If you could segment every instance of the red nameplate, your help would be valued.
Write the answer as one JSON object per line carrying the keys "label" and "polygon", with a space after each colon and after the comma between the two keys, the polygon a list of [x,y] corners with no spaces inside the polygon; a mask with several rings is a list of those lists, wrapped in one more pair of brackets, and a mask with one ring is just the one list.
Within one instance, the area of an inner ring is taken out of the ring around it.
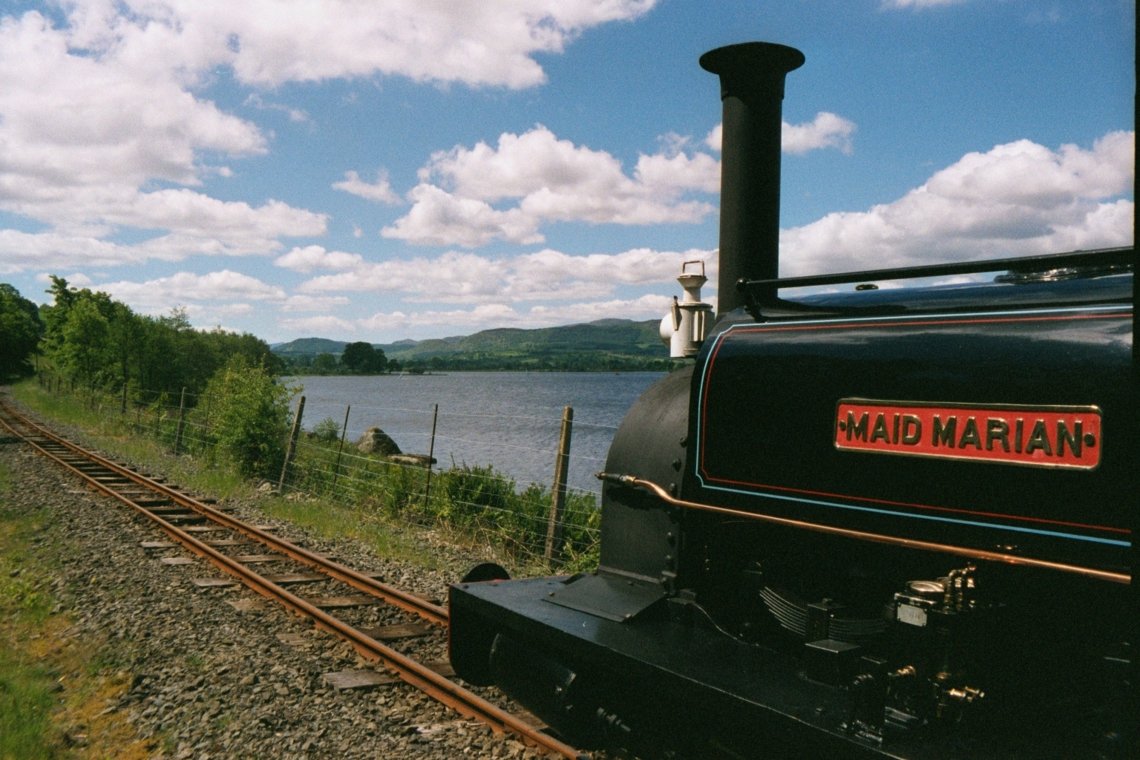
{"label": "red nameplate", "polygon": [[1067,468],[1092,469],[1099,465],[1101,452],[1101,412],[1095,406],[1061,406],[971,405],[877,401],[858,399],[841,399],[836,408],[835,447],[842,450]]}

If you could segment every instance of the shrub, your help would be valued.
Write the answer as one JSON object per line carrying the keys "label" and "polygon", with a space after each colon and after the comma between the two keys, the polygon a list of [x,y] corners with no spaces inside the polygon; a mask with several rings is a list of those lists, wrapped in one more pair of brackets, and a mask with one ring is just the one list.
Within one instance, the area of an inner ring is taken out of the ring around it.
{"label": "shrub", "polygon": [[236,355],[208,381],[206,393],[212,400],[210,439],[219,454],[231,461],[244,476],[270,477],[279,473],[283,464],[290,420],[288,404],[292,391],[277,382],[264,367],[252,365],[247,357]]}
{"label": "shrub", "polygon": [[316,441],[324,443],[334,443],[338,441],[340,437],[340,425],[332,417],[327,417],[316,424],[311,432],[312,438]]}

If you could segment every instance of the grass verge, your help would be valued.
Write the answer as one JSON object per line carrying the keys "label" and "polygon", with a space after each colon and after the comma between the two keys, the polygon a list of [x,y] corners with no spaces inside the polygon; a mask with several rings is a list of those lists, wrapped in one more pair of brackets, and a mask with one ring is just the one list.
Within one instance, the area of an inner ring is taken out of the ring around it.
{"label": "grass verge", "polygon": [[62,757],[89,758],[144,758],[150,756],[149,745],[137,737],[123,714],[111,708],[129,687],[129,676],[113,668],[104,649],[90,640],[80,640],[70,633],[71,623],[66,614],[57,610],[58,602],[50,592],[53,559],[38,550],[47,517],[43,510],[17,510],[10,496],[14,486],[10,472],[0,463],[0,759],[33,760]]}
{"label": "grass verge", "polygon": [[[537,575],[552,571],[543,557],[552,494],[536,484],[519,491],[513,480],[489,467],[463,465],[434,471],[430,477],[422,467],[400,465],[350,450],[342,453],[333,435],[328,440],[303,435],[289,470],[286,499],[258,496],[258,508],[269,515],[301,525],[326,538],[348,537],[362,542],[380,555],[430,568],[439,567],[439,543],[458,546],[508,567],[514,574]],[[59,395],[47,392],[31,380],[14,387],[11,395],[48,418],[86,430],[88,442],[146,469],[160,471],[184,487],[222,499],[252,497],[254,484],[240,477],[236,468],[220,460],[216,450],[203,447],[205,436],[183,436],[182,450],[194,452],[195,456],[171,454],[174,426],[169,415],[155,415],[153,424],[136,415],[120,413],[120,400],[111,397]],[[568,494],[562,522],[561,560],[556,570],[567,573],[591,569],[597,565],[600,514],[593,494]]]}

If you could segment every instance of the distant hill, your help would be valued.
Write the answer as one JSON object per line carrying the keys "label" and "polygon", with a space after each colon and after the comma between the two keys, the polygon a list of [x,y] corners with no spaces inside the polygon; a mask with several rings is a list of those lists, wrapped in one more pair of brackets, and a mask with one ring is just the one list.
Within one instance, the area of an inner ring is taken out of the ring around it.
{"label": "distant hill", "polygon": [[339,356],[343,352],[346,342],[314,337],[294,340],[286,343],[274,344],[270,347],[273,353],[283,357],[296,357],[303,356],[314,357],[320,354],[326,353]]}
{"label": "distant hill", "polygon": [[[664,368],[669,365],[667,350],[658,338],[658,320],[641,321],[606,319],[589,323],[536,329],[503,328],[486,330],[470,335],[418,341],[405,340],[389,344],[372,344],[405,368],[458,369],[607,369]],[[310,359],[322,353],[337,355],[343,352],[346,342],[320,338],[305,338],[271,346],[273,352],[286,359]]]}

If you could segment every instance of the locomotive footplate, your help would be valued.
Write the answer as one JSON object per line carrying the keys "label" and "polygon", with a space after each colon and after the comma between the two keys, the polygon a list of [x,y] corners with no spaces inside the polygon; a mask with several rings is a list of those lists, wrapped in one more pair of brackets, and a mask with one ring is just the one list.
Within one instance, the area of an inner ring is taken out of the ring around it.
{"label": "locomotive footplate", "polygon": [[[872,680],[870,673],[836,679],[825,676],[847,652],[843,643],[819,641],[802,657],[740,641],[709,625],[695,624],[694,608],[681,600],[664,599],[622,621],[551,602],[552,596],[590,575],[454,584],[450,590],[450,658],[459,676],[475,685],[496,685],[540,717],[567,740],[584,748],[627,749],[640,758],[901,758],[1124,757],[1120,750],[1092,753],[1074,743],[1073,722],[1022,721],[998,715],[970,724],[905,725],[907,716],[886,710],[886,730],[864,731],[877,698],[865,691]],[[653,585],[629,581],[632,597],[644,601]]]}
{"label": "locomotive footplate", "polygon": [[[450,591],[451,658],[460,677],[481,685],[495,683],[570,740],[587,747],[627,747],[647,757],[759,757],[912,757],[905,743],[887,747],[845,729],[851,713],[848,691],[808,679],[800,662],[772,650],[750,646],[712,630],[671,621],[662,606],[622,623],[548,602],[551,595],[566,587],[567,577],[455,584]],[[957,752],[936,750],[926,741],[921,757],[956,757]],[[985,749],[971,748],[971,757],[986,757]]]}

